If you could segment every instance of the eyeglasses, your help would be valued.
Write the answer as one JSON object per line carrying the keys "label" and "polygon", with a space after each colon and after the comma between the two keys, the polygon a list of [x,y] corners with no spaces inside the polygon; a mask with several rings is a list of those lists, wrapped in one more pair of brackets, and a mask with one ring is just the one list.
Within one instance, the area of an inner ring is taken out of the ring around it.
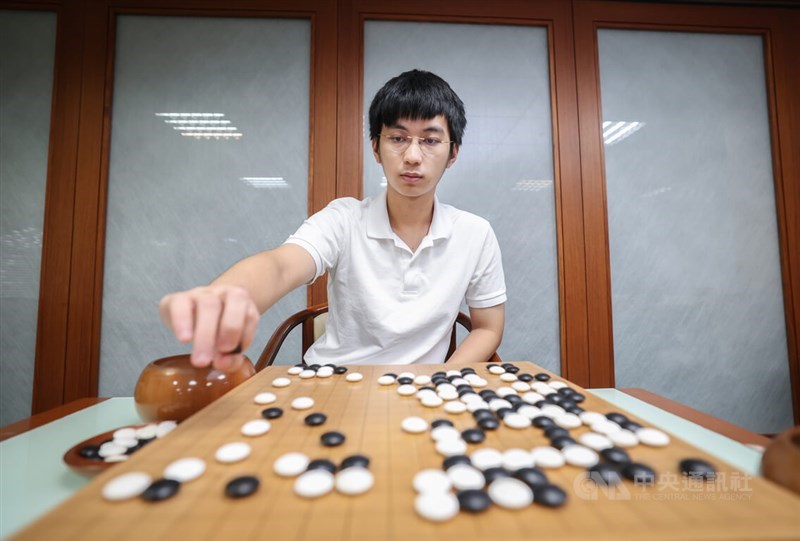
{"label": "eyeglasses", "polygon": [[380,134],[380,136],[386,139],[388,148],[395,153],[402,154],[408,149],[413,141],[416,140],[423,154],[427,156],[434,156],[439,154],[445,150],[454,141],[445,141],[433,136],[419,137],[409,135],[393,134]]}

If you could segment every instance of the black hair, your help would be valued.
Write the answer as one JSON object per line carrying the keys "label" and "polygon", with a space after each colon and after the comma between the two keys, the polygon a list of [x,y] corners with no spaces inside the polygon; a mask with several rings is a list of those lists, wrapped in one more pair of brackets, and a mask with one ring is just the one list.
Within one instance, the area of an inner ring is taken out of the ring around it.
{"label": "black hair", "polygon": [[466,124],[466,118],[463,102],[447,83],[440,77],[430,72],[415,69],[401,74],[389,80],[375,95],[369,109],[370,138],[374,141],[379,139],[383,125],[391,126],[401,118],[407,118],[413,120],[430,119],[442,114],[446,118],[451,141],[460,146]]}

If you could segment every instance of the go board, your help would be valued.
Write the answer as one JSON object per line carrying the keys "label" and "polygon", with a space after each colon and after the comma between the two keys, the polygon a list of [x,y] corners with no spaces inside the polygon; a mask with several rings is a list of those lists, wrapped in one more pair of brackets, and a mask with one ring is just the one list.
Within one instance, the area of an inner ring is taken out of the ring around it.
{"label": "go board", "polygon": [[[672,435],[665,448],[641,444],[626,449],[633,460],[649,465],[657,474],[654,484],[626,481],[612,487],[602,487],[587,477],[586,468],[569,465],[545,470],[549,482],[562,488],[568,499],[564,505],[549,508],[535,503],[513,511],[494,504],[481,513],[460,512],[442,523],[424,519],[415,508],[414,477],[423,469],[442,469],[444,457],[437,451],[429,429],[417,434],[400,428],[408,417],[419,417],[429,422],[446,418],[460,431],[477,426],[471,412],[447,413],[442,406],[425,407],[415,395],[400,395],[398,383],[378,384],[377,379],[388,371],[428,375],[455,368],[448,365],[350,366],[348,373],[304,379],[289,373],[289,367],[269,367],[184,422],[169,435],[139,451],[128,460],[108,470],[67,501],[18,534],[15,539],[112,539],[116,540],[199,539],[253,540],[380,539],[610,539],[797,539],[800,535],[800,498],[763,479],[743,473]],[[274,471],[275,460],[289,452],[301,452],[311,459],[327,459],[337,464],[355,453],[367,456],[375,485],[364,494],[352,496],[333,491],[320,497],[304,498],[295,493],[296,478],[278,476]],[[175,496],[161,502],[148,502],[140,498],[111,502],[101,496],[107,482],[125,473],[142,472],[157,480],[169,464],[184,456],[204,459],[207,469],[198,479],[183,483]],[[511,428],[501,423],[496,430],[485,430],[485,441],[468,445],[467,456],[479,449],[526,450],[550,444],[539,428]],[[604,414],[621,410],[533,364],[513,363],[521,374],[548,374],[551,386],[560,381],[585,397],[580,408]],[[690,480],[679,472],[678,461],[688,457],[706,460],[717,468],[714,481]],[[239,476],[253,476],[261,480],[257,492],[236,500],[225,495],[226,484]],[[283,415],[272,418],[270,431],[258,436],[242,436],[241,429],[246,422],[264,418],[261,411],[271,407],[283,409]],[[223,464],[214,459],[219,447],[232,442],[247,442],[252,450],[245,460]],[[488,364],[470,365],[487,385],[474,390],[509,388],[513,383],[487,371]],[[322,445],[321,434],[335,430],[346,436],[343,444],[332,447]],[[325,423],[310,427],[303,419],[314,411],[326,415]],[[311,409],[294,410],[291,403],[302,396],[314,399]],[[254,397],[267,392],[276,396],[269,405],[255,403]],[[590,430],[584,425],[569,430],[575,440]],[[275,378],[288,378],[288,386],[274,387]],[[356,371],[364,375],[359,382],[346,379]],[[648,425],[623,411],[631,422]]]}

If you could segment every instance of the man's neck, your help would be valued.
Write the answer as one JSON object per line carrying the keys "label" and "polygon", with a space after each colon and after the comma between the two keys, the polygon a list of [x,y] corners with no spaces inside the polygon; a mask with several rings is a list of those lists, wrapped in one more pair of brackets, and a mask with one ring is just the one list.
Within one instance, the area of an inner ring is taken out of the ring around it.
{"label": "man's neck", "polygon": [[414,252],[424,237],[428,232],[433,219],[434,193],[426,194],[417,198],[405,198],[389,190],[387,194],[387,209],[391,228],[408,246]]}

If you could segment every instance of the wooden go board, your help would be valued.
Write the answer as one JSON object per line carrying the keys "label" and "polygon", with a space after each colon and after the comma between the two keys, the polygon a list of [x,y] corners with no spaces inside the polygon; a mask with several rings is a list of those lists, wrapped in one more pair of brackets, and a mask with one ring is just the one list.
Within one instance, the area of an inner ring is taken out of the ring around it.
{"label": "wooden go board", "polygon": [[[648,487],[626,481],[616,489],[600,489],[585,477],[585,470],[570,465],[546,471],[550,481],[566,490],[569,500],[562,508],[547,508],[535,504],[514,512],[495,506],[480,514],[461,513],[446,523],[432,523],[415,514],[412,478],[423,468],[441,468],[443,457],[437,454],[428,433],[410,434],[401,430],[401,421],[408,416],[451,419],[459,430],[476,426],[470,413],[453,414],[422,406],[416,398],[400,396],[394,386],[380,386],[375,380],[386,371],[428,374],[454,368],[447,365],[350,367],[350,372],[362,372],[362,382],[347,382],[344,375],[307,379],[287,375],[287,367],[269,367],[180,425],[173,433],[135,453],[128,461],[111,468],[57,508],[19,533],[16,539],[102,539],[150,541],[161,539],[289,540],[406,539],[417,541],[440,539],[466,540],[479,539],[673,539],[800,539],[800,498],[761,478],[742,473],[674,436],[668,447],[652,448],[641,444],[628,450],[633,460],[650,465],[658,473],[657,485]],[[294,494],[294,479],[278,477],[272,470],[277,457],[296,450],[312,458],[328,458],[338,464],[344,457],[358,453],[369,456],[376,485],[361,496],[348,496],[334,492],[310,501]],[[142,471],[158,479],[168,463],[185,456],[203,457],[208,466],[204,476],[183,485],[176,497],[154,504],[137,498],[120,502],[105,501],[100,494],[105,482],[125,472]],[[539,428],[516,430],[503,426],[488,432],[485,442],[468,448],[529,449],[548,442]],[[264,407],[253,403],[255,394],[272,391],[284,413],[265,435],[249,439],[239,433],[242,424],[258,417]],[[678,471],[678,461],[689,457],[704,459],[717,466],[717,483],[688,482]],[[226,482],[239,475],[257,475],[262,483],[257,493],[235,501],[223,495]],[[215,449],[232,441],[248,441],[253,453],[241,463],[221,464],[214,460]],[[621,410],[587,392],[583,408],[604,413]],[[331,449],[320,444],[321,433],[337,429],[346,435],[345,444]],[[506,385],[483,364],[473,366],[493,390]],[[293,397],[311,396],[316,404],[311,410],[295,411],[290,406]],[[311,412],[324,412],[328,418],[323,426],[309,427],[302,420]],[[290,386],[276,389],[270,383],[279,375],[291,378]],[[530,363],[516,363],[524,374],[545,371]],[[588,429],[583,427],[570,431],[576,436]],[[631,420],[650,426],[630,414]]]}

